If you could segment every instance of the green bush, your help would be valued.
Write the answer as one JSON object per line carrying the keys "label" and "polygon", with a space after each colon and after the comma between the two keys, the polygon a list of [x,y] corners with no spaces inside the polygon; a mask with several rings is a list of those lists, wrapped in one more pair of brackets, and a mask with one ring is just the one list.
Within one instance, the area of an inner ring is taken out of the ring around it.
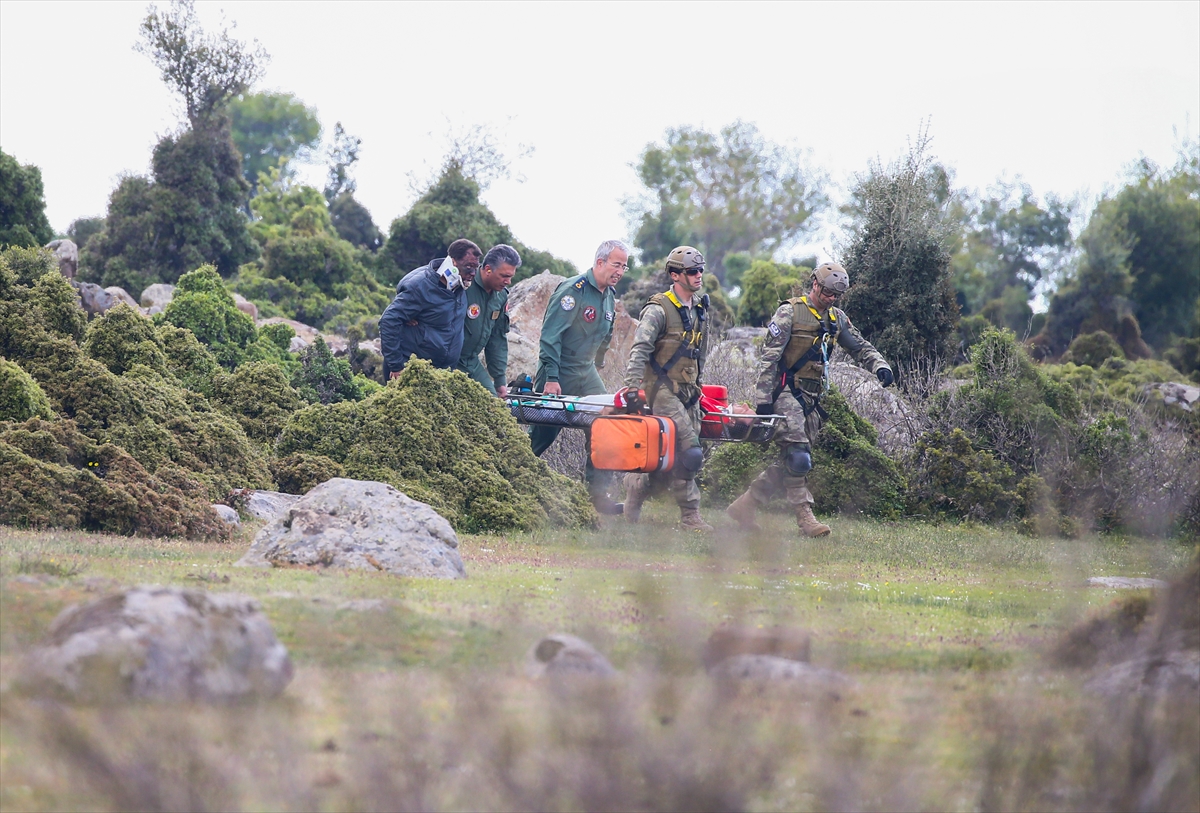
{"label": "green bush", "polygon": [[163,466],[153,475],[117,445],[99,444],[79,431],[71,420],[47,422],[35,418],[25,423],[0,422],[0,480],[6,484],[0,491],[0,524],[39,528],[56,527],[141,536],[184,536],[197,539],[227,539],[230,533],[207,502],[203,485],[175,466]]}
{"label": "green bush", "polygon": [[231,370],[244,360],[247,347],[257,338],[254,322],[248,315],[237,309],[234,300],[214,267],[205,265],[180,277],[174,296],[160,317],[160,322],[189,329],[199,341],[208,347],[221,365]]}
{"label": "green bush", "polygon": [[301,351],[300,368],[296,373],[293,382],[300,395],[309,402],[328,404],[343,401],[360,401],[364,396],[346,359],[335,358],[322,337],[318,335],[312,344]]}
{"label": "green bush", "polygon": [[762,327],[768,323],[781,302],[793,295],[793,290],[805,285],[811,272],[809,268],[777,264],[768,260],[756,260],[742,276],[742,292],[739,300],[738,321],[742,324]]}
{"label": "green bush", "polygon": [[16,363],[0,357],[0,421],[22,422],[35,417],[51,420],[54,414],[48,399],[35,380]]}
{"label": "green bush", "polygon": [[289,417],[304,405],[304,401],[290,384],[282,369],[276,364],[265,361],[245,363],[231,374],[220,374],[214,383],[212,400],[237,420],[249,438],[267,444],[273,444]]}
{"label": "green bush", "polygon": [[167,368],[171,375],[188,389],[211,396],[213,383],[222,369],[213,355],[195,336],[190,330],[167,324],[157,326],[156,337],[166,359]]}
{"label": "green bush", "polygon": [[1080,335],[1073,340],[1061,359],[1062,363],[1072,363],[1099,368],[1107,358],[1114,358],[1125,359],[1125,354],[1114,337],[1104,331],[1095,331],[1090,333]]}
{"label": "green bush", "polygon": [[303,495],[312,488],[333,478],[345,476],[345,468],[335,461],[325,456],[297,452],[271,462],[271,470],[280,490],[285,493]]}
{"label": "green bush", "polygon": [[1021,478],[1007,465],[988,452],[977,449],[962,429],[954,429],[948,436],[937,430],[926,433],[918,440],[915,456],[917,474],[912,479],[911,501],[914,511],[921,514],[947,516],[984,522],[1010,521],[1024,519],[1036,508],[1043,484],[1035,474]]}
{"label": "green bush", "polygon": [[130,306],[122,303],[94,319],[88,327],[82,346],[85,353],[103,364],[116,375],[121,375],[140,363],[162,374],[167,374],[168,363],[152,321]]}
{"label": "green bush", "polygon": [[526,435],[498,400],[462,373],[435,369],[428,362],[417,360],[406,366],[401,376],[364,401],[309,406],[295,413],[285,426],[276,449],[281,458],[297,452],[326,456],[344,467],[347,477],[381,480],[434,507],[460,531],[472,532],[529,529],[550,525],[570,527],[594,526],[597,519],[582,485],[553,472],[532,453]]}

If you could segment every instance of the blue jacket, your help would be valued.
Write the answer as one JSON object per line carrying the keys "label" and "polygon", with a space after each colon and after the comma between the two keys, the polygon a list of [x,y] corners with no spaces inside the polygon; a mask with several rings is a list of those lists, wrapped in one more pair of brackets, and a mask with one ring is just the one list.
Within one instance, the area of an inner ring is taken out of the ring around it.
{"label": "blue jacket", "polygon": [[428,360],[436,367],[450,369],[458,362],[463,344],[466,312],[466,294],[461,286],[452,292],[447,290],[436,273],[444,258],[436,258],[426,265],[407,274],[397,286],[397,294],[380,319],[379,326],[385,377],[403,368],[411,355]]}

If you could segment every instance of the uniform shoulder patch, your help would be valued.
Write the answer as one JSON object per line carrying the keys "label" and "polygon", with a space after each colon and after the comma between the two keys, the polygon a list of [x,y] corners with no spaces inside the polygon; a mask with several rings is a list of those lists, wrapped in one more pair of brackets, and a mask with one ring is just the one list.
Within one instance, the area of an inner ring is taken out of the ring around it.
{"label": "uniform shoulder patch", "polygon": [[468,318],[473,319],[473,320],[478,318],[481,312],[481,309],[479,305],[473,302],[468,308],[467,313]]}
{"label": "uniform shoulder patch", "polygon": [[779,337],[781,333],[779,326],[773,321],[768,324],[767,330],[770,334],[775,337]]}
{"label": "uniform shoulder patch", "polygon": [[582,290],[583,287],[586,281],[586,277],[580,277],[573,286],[578,290]]}
{"label": "uniform shoulder patch", "polygon": [[565,311],[569,311],[573,310],[576,304],[576,301],[574,297],[570,295],[565,295],[560,301],[560,307]]}

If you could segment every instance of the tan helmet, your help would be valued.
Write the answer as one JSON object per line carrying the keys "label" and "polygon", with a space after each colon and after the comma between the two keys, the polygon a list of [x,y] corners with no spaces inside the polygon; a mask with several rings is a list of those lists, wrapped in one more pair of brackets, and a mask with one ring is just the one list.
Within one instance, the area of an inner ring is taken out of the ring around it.
{"label": "tan helmet", "polygon": [[849,289],[850,283],[847,271],[839,263],[827,262],[818,266],[813,273],[813,278],[824,288],[843,294]]}
{"label": "tan helmet", "polygon": [[693,247],[687,246],[680,246],[671,251],[665,263],[665,269],[669,272],[675,272],[691,270],[697,268],[703,269],[705,262],[703,254]]}

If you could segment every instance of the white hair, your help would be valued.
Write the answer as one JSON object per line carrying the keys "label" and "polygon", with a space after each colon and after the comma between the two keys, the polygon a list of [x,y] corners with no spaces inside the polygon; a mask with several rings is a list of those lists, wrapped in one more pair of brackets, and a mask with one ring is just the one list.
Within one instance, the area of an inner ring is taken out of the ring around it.
{"label": "white hair", "polygon": [[594,261],[607,261],[612,252],[619,249],[628,255],[630,254],[630,248],[624,241],[618,240],[609,240],[600,244],[596,251]]}

